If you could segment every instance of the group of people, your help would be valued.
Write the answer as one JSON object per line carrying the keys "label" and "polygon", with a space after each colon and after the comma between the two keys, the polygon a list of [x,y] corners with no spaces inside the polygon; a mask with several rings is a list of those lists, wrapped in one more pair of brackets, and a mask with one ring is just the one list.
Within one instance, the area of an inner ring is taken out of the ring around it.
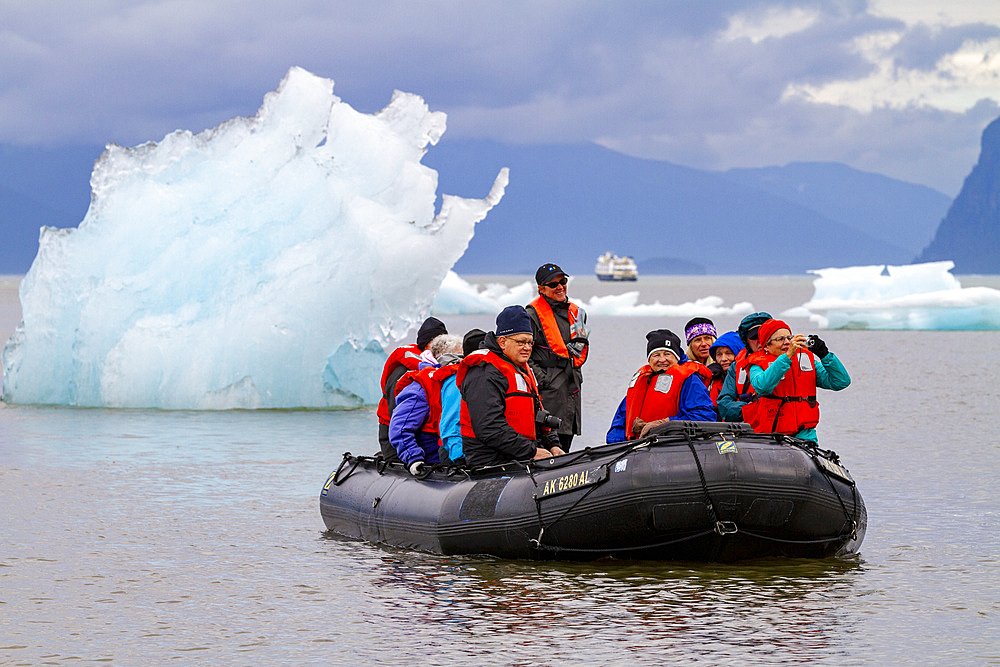
{"label": "group of people", "polygon": [[[574,436],[581,433],[582,366],[588,358],[590,330],[585,311],[567,298],[568,275],[558,266],[547,262],[535,272],[538,295],[528,306],[508,306],[497,315],[495,331],[470,330],[462,338],[448,333],[442,321],[430,316],[420,327],[415,344],[402,346],[389,355],[382,374],[382,397],[378,409],[380,450],[386,461],[401,461],[413,475],[420,475],[426,466],[446,461],[476,467],[562,455],[570,450]],[[668,328],[647,332],[647,362],[633,374],[606,436],[608,443],[642,438],[669,420],[746,422],[758,433],[780,433],[815,441],[819,415],[816,388],[839,391],[850,385],[850,375],[820,337],[792,333],[790,325],[762,311],[744,317],[737,329],[718,335],[713,321],[700,316],[689,321],[684,328],[685,343]]]}

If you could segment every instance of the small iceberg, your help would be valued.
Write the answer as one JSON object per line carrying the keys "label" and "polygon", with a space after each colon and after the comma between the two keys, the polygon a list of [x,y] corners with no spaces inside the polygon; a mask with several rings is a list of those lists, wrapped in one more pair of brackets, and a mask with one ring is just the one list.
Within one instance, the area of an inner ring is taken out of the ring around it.
{"label": "small iceberg", "polygon": [[840,329],[905,330],[1000,330],[1000,290],[984,287],[963,288],[958,280],[950,272],[954,267],[952,260],[899,266],[881,265],[817,269],[808,272],[818,276],[814,281],[814,296],[802,306],[781,313],[786,317],[807,317],[821,328]]}

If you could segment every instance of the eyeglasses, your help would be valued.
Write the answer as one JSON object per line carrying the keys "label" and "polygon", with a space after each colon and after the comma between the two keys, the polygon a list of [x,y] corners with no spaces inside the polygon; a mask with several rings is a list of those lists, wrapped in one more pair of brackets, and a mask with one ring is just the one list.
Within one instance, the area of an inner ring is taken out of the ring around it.
{"label": "eyeglasses", "polygon": [[533,338],[523,339],[508,338],[504,338],[522,348],[527,347],[533,346]]}
{"label": "eyeglasses", "polygon": [[759,327],[753,327],[748,334],[747,338],[750,340],[758,340]]}
{"label": "eyeglasses", "polygon": [[564,276],[563,278],[559,280],[546,283],[542,285],[551,289],[555,289],[560,286],[565,286],[568,282],[568,278]]}
{"label": "eyeglasses", "polygon": [[792,336],[788,336],[776,337],[769,340],[768,345],[775,343],[782,344],[791,340],[792,340]]}

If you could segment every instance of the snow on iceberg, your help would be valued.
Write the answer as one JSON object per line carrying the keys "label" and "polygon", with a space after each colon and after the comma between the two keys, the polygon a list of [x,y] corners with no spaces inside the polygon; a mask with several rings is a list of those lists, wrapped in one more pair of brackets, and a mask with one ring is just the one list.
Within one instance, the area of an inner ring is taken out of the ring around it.
{"label": "snow on iceberg", "polygon": [[333,81],[293,67],[253,117],[234,119],[197,134],[179,130],[160,141],[128,149],[111,144],[93,168],[91,206],[77,229],[42,229],[39,252],[20,288],[23,319],[3,351],[3,400],[9,403],[185,409],[348,407],[376,401],[384,348],[425,317],[439,284],[467,246],[476,225],[503,196],[508,171],[501,170],[488,196],[482,201],[443,195],[440,212],[435,216],[437,172],[419,163],[429,144],[435,145],[445,129],[446,115],[429,111],[421,97],[396,91],[387,107],[372,115],[360,113],[333,95]]}
{"label": "snow on iceberg", "polygon": [[987,330],[1000,329],[1000,290],[983,287],[962,288],[959,281],[950,272],[954,265],[950,260],[901,266],[883,265],[817,269],[808,272],[820,276],[814,280],[814,294],[811,300],[799,307],[781,314],[790,317],[807,317],[821,327],[828,328],[899,330]]}
{"label": "snow on iceberg", "polygon": [[[488,284],[484,287],[470,284],[450,270],[432,304],[432,312],[438,315],[495,314],[508,305],[527,304],[537,296],[537,289],[533,283],[526,281],[511,288],[498,284]],[[652,304],[639,304],[639,291],[632,291],[617,295],[592,296],[586,301],[571,299],[574,303],[586,309],[588,315],[613,316],[692,317],[697,316],[711,317],[744,315],[754,311],[750,302],[740,302],[731,307],[726,307],[720,297],[710,296],[676,305],[664,305],[657,301]]]}

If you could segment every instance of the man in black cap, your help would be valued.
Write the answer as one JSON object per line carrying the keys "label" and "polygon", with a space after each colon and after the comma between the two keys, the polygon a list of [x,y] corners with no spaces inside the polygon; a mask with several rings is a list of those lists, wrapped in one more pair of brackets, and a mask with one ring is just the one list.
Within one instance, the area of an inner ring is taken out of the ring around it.
{"label": "man in black cap", "polygon": [[575,434],[581,434],[581,407],[582,368],[589,351],[589,331],[584,310],[569,301],[567,291],[568,276],[557,264],[545,263],[537,270],[535,276],[539,296],[525,308],[531,320],[534,345],[529,363],[536,376],[542,400],[548,410],[563,421],[558,430],[562,449],[568,452]]}
{"label": "man in black cap", "polygon": [[396,450],[389,440],[389,427],[392,411],[395,405],[395,385],[407,370],[416,370],[421,360],[420,356],[435,337],[442,334],[447,334],[447,330],[443,322],[434,317],[428,317],[421,325],[417,334],[416,343],[398,347],[389,356],[384,366],[381,378],[382,397],[378,405],[377,414],[379,425],[378,435],[381,453],[385,459],[391,462],[399,462]]}
{"label": "man in black cap", "polygon": [[535,423],[542,406],[534,376],[528,362],[533,343],[531,323],[524,308],[520,306],[508,306],[498,315],[496,332],[487,333],[479,347],[465,355],[455,379],[462,392],[461,426],[465,459],[470,468],[497,465],[519,460],[538,459],[563,454],[556,431]]}

